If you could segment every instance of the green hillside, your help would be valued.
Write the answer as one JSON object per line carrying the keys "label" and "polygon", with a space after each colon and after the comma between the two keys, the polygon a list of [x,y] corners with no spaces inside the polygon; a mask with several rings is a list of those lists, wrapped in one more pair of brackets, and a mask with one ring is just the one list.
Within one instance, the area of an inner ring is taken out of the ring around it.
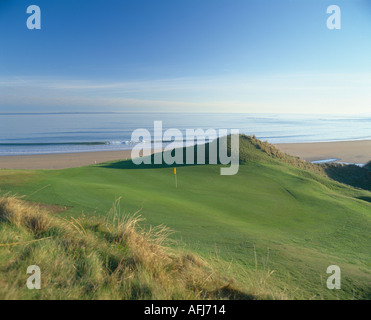
{"label": "green hillside", "polygon": [[[256,294],[251,285],[254,281],[254,275],[274,292],[274,296],[302,299],[371,299],[371,192],[351,187],[329,179],[323,167],[306,163],[298,159],[282,154],[271,146],[253,138],[241,136],[240,141],[241,166],[238,174],[234,176],[220,176],[220,165],[182,166],[177,169],[178,188],[175,188],[173,169],[168,167],[135,167],[130,161],[116,162],[86,167],[52,171],[0,170],[0,187],[2,195],[8,192],[24,195],[24,200],[41,203],[61,217],[79,217],[84,216],[105,217],[115,199],[121,197],[121,212],[129,214],[139,211],[146,220],[147,226],[163,224],[176,231],[171,237],[180,241],[185,249],[209,259],[217,259],[220,270],[252,294]],[[342,271],[342,289],[333,291],[326,288],[326,268],[331,265],[339,265]],[[17,239],[1,239],[10,243]],[[257,275],[266,274],[266,279]]]}

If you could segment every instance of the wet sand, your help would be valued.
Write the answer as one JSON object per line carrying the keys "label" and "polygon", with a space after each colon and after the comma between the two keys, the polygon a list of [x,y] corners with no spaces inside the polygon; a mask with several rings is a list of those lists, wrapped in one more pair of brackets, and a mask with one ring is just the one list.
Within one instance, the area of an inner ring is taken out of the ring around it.
{"label": "wet sand", "polygon": [[371,160],[371,140],[365,140],[361,141],[328,142],[312,143],[292,143],[276,144],[275,146],[282,151],[288,154],[299,157],[308,161],[314,161],[330,159],[336,159],[340,162],[363,164],[365,164]]}
{"label": "wet sand", "polygon": [[[82,153],[57,154],[37,155],[13,156],[0,156],[0,169],[60,169],[91,165],[110,161],[121,160],[125,160],[131,157],[131,150],[124,150],[122,151],[86,152]],[[364,164],[371,160],[371,140],[366,140],[362,141],[331,142],[315,143],[292,143],[276,144],[276,147],[282,151],[291,155],[296,156],[308,161],[314,161],[330,159],[337,159],[342,162],[355,163]]]}

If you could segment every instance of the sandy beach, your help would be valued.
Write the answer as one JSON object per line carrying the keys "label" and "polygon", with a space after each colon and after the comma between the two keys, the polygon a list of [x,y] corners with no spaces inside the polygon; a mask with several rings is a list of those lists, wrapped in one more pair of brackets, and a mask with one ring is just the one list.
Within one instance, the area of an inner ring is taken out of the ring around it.
{"label": "sandy beach", "polygon": [[[62,169],[90,165],[117,160],[125,160],[130,158],[131,154],[131,150],[123,150],[121,151],[87,152],[79,153],[57,154],[36,155],[14,156],[0,156],[0,169]],[[282,151],[291,155],[296,156],[308,161],[324,160],[329,159],[337,159],[341,162],[364,164],[371,160],[371,140],[365,140],[363,141],[329,142],[317,143],[292,143],[276,144],[275,146]]]}
{"label": "sandy beach", "polygon": [[361,141],[328,142],[310,143],[292,143],[276,144],[275,146],[282,151],[288,154],[299,157],[307,161],[314,161],[330,159],[338,159],[339,162],[365,164],[371,160],[371,140],[363,140]]}
{"label": "sandy beach", "polygon": [[131,155],[131,150],[124,150],[120,151],[89,152],[75,153],[57,154],[35,155],[13,156],[0,156],[0,169],[62,169],[83,166],[91,165],[96,163],[100,163],[117,160],[122,160],[129,159]]}

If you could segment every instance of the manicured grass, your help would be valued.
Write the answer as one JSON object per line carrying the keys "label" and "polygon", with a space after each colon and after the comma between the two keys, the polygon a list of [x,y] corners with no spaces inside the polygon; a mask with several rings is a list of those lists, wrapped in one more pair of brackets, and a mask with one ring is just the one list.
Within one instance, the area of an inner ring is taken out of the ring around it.
{"label": "manicured grass", "polygon": [[[270,276],[270,284],[291,298],[358,299],[371,299],[371,203],[363,200],[371,197],[370,192],[345,186],[303,169],[299,169],[269,157],[259,150],[246,145],[250,160],[240,166],[240,172],[235,176],[219,176],[220,165],[188,166],[178,168],[178,188],[175,188],[173,169],[168,167],[160,168],[138,169],[120,163],[116,163],[55,171],[32,171],[0,170],[0,188],[3,193],[10,192],[25,196],[25,200],[69,207],[68,211],[57,214],[65,217],[86,215],[105,216],[116,198],[121,197],[121,211],[127,213],[140,212],[150,225],[163,224],[176,231],[172,238],[182,240],[187,249],[203,256],[218,256],[223,263],[231,263],[227,273],[243,284],[251,280],[244,274],[255,269],[276,271]],[[331,265],[339,265],[342,271],[342,289],[333,291],[326,289],[326,268]]]}

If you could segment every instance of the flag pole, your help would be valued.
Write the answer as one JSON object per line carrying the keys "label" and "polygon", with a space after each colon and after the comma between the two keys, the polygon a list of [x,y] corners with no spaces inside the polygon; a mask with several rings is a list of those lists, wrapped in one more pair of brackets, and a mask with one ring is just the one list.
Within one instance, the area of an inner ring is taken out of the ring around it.
{"label": "flag pole", "polygon": [[176,189],[177,187],[177,171],[175,166],[174,168],[175,181]]}

